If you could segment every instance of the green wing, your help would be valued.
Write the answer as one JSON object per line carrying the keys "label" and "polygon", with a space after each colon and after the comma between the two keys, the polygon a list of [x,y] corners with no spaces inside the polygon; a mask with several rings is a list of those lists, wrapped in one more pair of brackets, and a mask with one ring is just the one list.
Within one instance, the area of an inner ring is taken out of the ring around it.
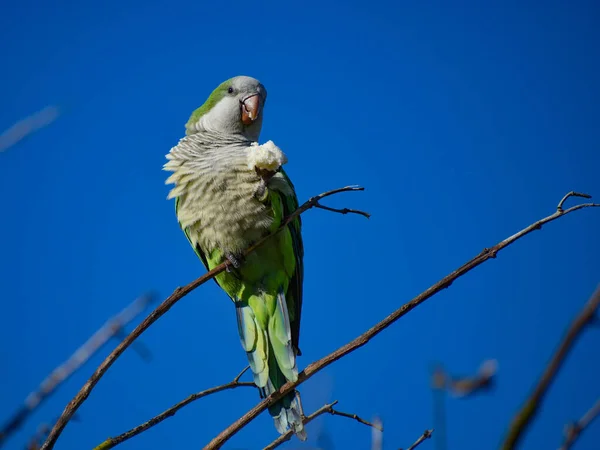
{"label": "green wing", "polygon": [[[290,318],[290,322],[293,346],[298,350],[298,355],[301,355],[299,344],[300,325],[303,291],[303,278],[304,274],[303,265],[303,261],[304,251],[301,232],[301,217],[297,216],[288,226],[292,239],[296,263],[296,267],[295,272],[290,281],[286,297],[286,301]],[[283,200],[284,214],[286,218],[298,208],[298,202],[293,184],[283,169],[279,170],[291,188],[293,195],[282,195]]]}

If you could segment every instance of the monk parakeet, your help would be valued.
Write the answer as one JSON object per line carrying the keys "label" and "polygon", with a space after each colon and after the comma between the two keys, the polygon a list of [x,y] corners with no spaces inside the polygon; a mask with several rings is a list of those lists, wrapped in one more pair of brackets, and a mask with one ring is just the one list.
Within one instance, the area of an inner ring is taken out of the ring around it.
{"label": "monk parakeet", "polygon": [[[300,354],[299,339],[303,275],[303,248],[300,216],[244,259],[244,250],[264,236],[278,229],[284,219],[298,207],[294,186],[281,166],[288,159],[272,141],[258,146],[267,91],[259,81],[251,77],[239,76],[225,81],[214,90],[202,106],[194,111],[186,125],[186,134],[169,153],[164,169],[173,172],[166,183],[175,185],[167,198],[175,198],[176,215],[180,226],[204,266],[209,270],[228,259],[232,265],[231,269],[216,276],[215,281],[234,302],[240,340],[262,398],[277,390],[289,380],[294,382],[298,377],[296,357]],[[302,419],[303,415],[298,392],[292,392],[269,408],[279,434],[292,429],[299,439],[306,440]]]}

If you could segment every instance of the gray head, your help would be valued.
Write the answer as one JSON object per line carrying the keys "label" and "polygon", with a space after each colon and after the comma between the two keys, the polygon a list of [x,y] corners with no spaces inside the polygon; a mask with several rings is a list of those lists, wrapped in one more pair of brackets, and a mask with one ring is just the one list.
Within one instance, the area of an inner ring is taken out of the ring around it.
{"label": "gray head", "polygon": [[267,92],[264,86],[256,79],[245,76],[237,76],[222,83],[212,92],[204,104],[193,112],[186,125],[186,135],[204,131],[210,131],[228,135],[240,134],[253,141],[257,141],[262,127],[262,112],[267,96]]}

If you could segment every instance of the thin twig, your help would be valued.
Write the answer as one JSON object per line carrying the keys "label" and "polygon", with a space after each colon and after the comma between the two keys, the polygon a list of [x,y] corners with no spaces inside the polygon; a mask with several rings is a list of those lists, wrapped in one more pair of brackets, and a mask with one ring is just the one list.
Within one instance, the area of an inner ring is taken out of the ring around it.
{"label": "thin twig", "polygon": [[600,284],[580,313],[571,324],[564,338],[555,354],[553,356],[534,390],[521,409],[514,418],[508,431],[507,436],[502,446],[503,450],[510,450],[515,448],[538,411],[551,384],[556,377],[566,357],[582,332],[593,319],[600,304]]}
{"label": "thin twig", "polygon": [[433,385],[439,389],[444,389],[450,392],[456,397],[467,397],[485,390],[486,391],[492,389],[498,365],[496,360],[485,360],[481,365],[476,375],[470,376],[454,376],[448,373],[440,366],[436,367],[432,379]]}
{"label": "thin twig", "polygon": [[[73,415],[90,394],[98,382],[121,354],[151,325],[163,315],[182,298],[201,285],[227,269],[231,264],[228,259],[184,287],[179,287],[137,326],[111,353],[100,365],[81,389],[65,408],[49,435],[41,450],[51,450],[65,427]],[[261,239],[244,252],[247,255],[263,244],[268,239],[283,229],[299,215],[316,206],[321,199],[343,192],[363,191],[364,187],[356,186],[348,186],[323,193],[309,199],[288,217],[277,230]]]}
{"label": "thin twig", "polygon": [[381,432],[383,432],[383,427],[381,424],[377,423],[372,423],[365,420],[357,416],[359,415],[346,413],[332,409],[328,412],[334,416],[336,415],[347,418],[352,419],[360,423],[371,427],[376,429]]}
{"label": "thin twig", "polygon": [[50,430],[50,426],[47,424],[43,424],[38,427],[34,436],[30,439],[25,448],[25,450],[38,450],[45,439]]}
{"label": "thin twig", "polygon": [[49,125],[56,120],[59,114],[59,109],[55,106],[47,106],[41,110],[19,121],[0,134],[0,153],[15,145],[24,138],[42,128]]}
{"label": "thin twig", "polygon": [[192,395],[144,423],[114,438],[109,438],[93,449],[96,450],[108,450],[137,435],[156,425],[166,419],[175,415],[180,409],[196,400],[221,391],[242,387],[257,387],[253,382],[239,382],[241,376],[248,370],[248,366],[234,378],[231,382],[202,391]]}
{"label": "thin twig", "polygon": [[[383,428],[380,424],[376,424],[366,421],[355,414],[351,414],[339,411],[333,408],[338,402],[337,400],[333,402],[325,405],[310,415],[303,418],[303,424],[307,424],[319,416],[327,413],[335,416],[335,415],[352,419],[357,421],[362,424],[372,427],[382,432]],[[276,439],[262,450],[271,450],[290,440],[293,435],[293,430],[289,430],[284,434],[283,434]]]}
{"label": "thin twig", "polygon": [[141,313],[154,298],[153,294],[149,293],[141,296],[135,300],[115,316],[110,319],[99,329],[64,362],[56,368],[42,381],[37,390],[30,393],[25,400],[23,404],[12,416],[2,428],[0,432],[0,448],[11,433],[18,430],[29,416],[65,381],[121,330]]}
{"label": "thin twig", "polygon": [[596,402],[577,422],[568,424],[565,428],[565,439],[560,449],[561,450],[569,450],[587,427],[600,415],[600,398]]}
{"label": "thin twig", "polygon": [[[426,440],[431,438],[434,429],[429,429],[431,430],[425,430],[423,433],[407,450],[413,450],[417,448],[420,444]],[[401,450],[403,449],[398,449]]]}
{"label": "thin twig", "polygon": [[541,229],[544,224],[551,222],[565,215],[583,208],[594,207],[600,207],[600,204],[587,203],[577,205],[565,210],[558,210],[552,214],[534,223],[490,248],[486,248],[482,252],[404,305],[367,331],[350,342],[317,361],[307,366],[304,371],[300,373],[296,382],[288,382],[277,391],[265,399],[224,430],[207,445],[204,449],[218,449],[234,435],[271,405],[317,373],[339,359],[365,345],[374,337],[416,307],[431,297],[448,287],[457,279],[488,260],[496,257],[497,253],[521,238],[536,230]]}
{"label": "thin twig", "polygon": [[330,207],[322,205],[318,202],[315,206],[315,207],[332,212],[343,214],[350,214],[348,213],[358,214],[363,216],[367,218],[367,219],[371,217],[369,213],[359,210],[346,208],[340,209]]}
{"label": "thin twig", "polygon": [[574,191],[572,191],[568,193],[561,199],[557,207],[558,212],[563,210],[563,206],[566,200],[571,197],[578,197],[582,198],[591,199],[592,197],[591,195],[583,193],[579,193]]}

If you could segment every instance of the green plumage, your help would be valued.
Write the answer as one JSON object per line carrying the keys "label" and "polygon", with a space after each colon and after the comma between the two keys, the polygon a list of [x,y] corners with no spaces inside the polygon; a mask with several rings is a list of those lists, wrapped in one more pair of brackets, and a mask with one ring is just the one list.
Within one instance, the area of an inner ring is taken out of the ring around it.
{"label": "green plumage", "polygon": [[186,133],[189,134],[192,132],[192,127],[199,119],[202,116],[212,109],[227,93],[228,87],[232,80],[227,80],[219,85],[211,94],[205,103],[194,111],[190,117],[186,125]]}

